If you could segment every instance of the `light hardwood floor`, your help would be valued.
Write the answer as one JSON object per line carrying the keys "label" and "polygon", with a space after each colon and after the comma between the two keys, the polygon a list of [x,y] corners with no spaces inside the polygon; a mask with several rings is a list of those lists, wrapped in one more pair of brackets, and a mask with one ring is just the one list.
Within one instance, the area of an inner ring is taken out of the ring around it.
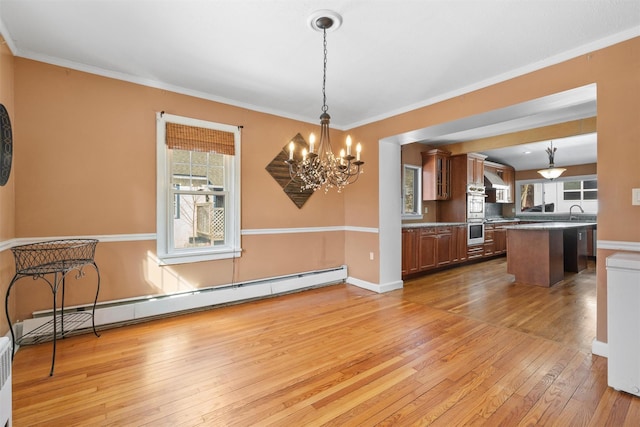
{"label": "light hardwood floor", "polygon": [[349,285],[337,285],[269,299],[193,313],[105,331],[99,339],[88,333],[59,341],[55,375],[49,378],[50,344],[22,347],[14,360],[14,426],[126,425],[131,426],[312,426],[471,425],[504,426],[531,425],[638,426],[640,421],[640,399],[607,387],[606,374],[607,360],[589,353],[595,329],[595,276],[593,267],[579,274],[567,274],[565,281],[549,289],[513,284],[504,257],[427,276],[407,282],[404,289],[380,295]]}

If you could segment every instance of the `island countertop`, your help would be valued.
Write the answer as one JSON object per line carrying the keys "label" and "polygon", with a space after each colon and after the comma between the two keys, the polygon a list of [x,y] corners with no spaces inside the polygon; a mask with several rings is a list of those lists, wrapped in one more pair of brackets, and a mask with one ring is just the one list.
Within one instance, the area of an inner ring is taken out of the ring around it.
{"label": "island countertop", "polygon": [[542,222],[540,223],[522,224],[507,226],[503,227],[507,229],[526,230],[561,230],[573,228],[578,228],[594,226],[598,224],[594,222]]}

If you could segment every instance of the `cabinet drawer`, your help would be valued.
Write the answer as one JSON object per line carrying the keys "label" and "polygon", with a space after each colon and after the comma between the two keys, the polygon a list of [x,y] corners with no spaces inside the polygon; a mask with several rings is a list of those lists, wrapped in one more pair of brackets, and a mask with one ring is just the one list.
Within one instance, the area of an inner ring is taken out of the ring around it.
{"label": "cabinet drawer", "polygon": [[436,234],[436,230],[438,230],[434,227],[424,227],[420,229],[420,234],[423,235],[429,235]]}
{"label": "cabinet drawer", "polygon": [[448,226],[441,226],[437,227],[437,233],[440,234],[451,234],[452,232],[452,227]]}
{"label": "cabinet drawer", "polygon": [[484,256],[484,245],[475,245],[473,246],[468,246],[467,251],[467,253],[468,259],[472,259],[477,258]]}

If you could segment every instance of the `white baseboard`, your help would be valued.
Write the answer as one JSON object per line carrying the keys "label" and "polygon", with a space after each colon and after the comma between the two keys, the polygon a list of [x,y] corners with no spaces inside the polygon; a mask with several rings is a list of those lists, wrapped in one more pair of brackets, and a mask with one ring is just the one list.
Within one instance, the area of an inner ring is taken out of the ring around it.
{"label": "white baseboard", "polygon": [[401,281],[393,282],[380,285],[358,279],[352,277],[348,277],[346,281],[348,283],[358,287],[379,293],[383,293],[402,288],[404,283]]}
{"label": "white baseboard", "polygon": [[594,339],[592,343],[592,354],[603,357],[608,358],[608,343],[605,343]]}
{"label": "white baseboard", "polygon": [[[150,317],[165,315],[230,303],[287,293],[319,286],[329,285],[344,282],[347,277],[347,267],[343,265],[338,268],[315,272],[309,272],[241,283],[195,290],[188,292],[171,295],[153,296],[137,299],[99,303],[95,311],[95,325],[99,326],[134,321]],[[21,323],[21,333],[16,335],[17,339],[25,336],[39,327],[52,320],[52,312],[48,311],[34,313],[37,317],[26,319]],[[76,312],[91,311],[92,305],[65,308],[65,312],[70,309]],[[92,322],[90,317],[76,329],[90,328]]]}

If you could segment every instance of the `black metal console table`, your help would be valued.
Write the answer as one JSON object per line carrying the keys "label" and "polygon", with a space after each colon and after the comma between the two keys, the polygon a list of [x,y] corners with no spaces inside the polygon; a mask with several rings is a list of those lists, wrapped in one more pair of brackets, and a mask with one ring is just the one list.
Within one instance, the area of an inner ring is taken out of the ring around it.
{"label": "black metal console table", "polygon": [[[95,327],[95,312],[100,286],[100,275],[99,270],[94,260],[95,251],[98,240],[94,239],[66,239],[48,241],[18,246],[11,248],[15,259],[16,272],[7,290],[5,301],[5,310],[8,323],[11,331],[13,347],[15,349],[16,340],[9,313],[8,304],[10,293],[13,286],[18,280],[27,277],[31,277],[35,280],[41,279],[48,284],[53,295],[53,319],[21,337],[20,342],[37,343],[52,340],[53,344],[51,369],[49,375],[53,376],[56,352],[56,340],[86,323],[91,318],[94,335],[99,336]],[[76,279],[85,275],[84,268],[91,265],[97,272],[97,284],[96,293],[91,313],[84,311],[73,311],[66,314],[64,308],[65,278],[72,270],[77,272]],[[57,308],[57,293],[62,290],[60,311]],[[67,327],[65,331],[65,322]]]}

